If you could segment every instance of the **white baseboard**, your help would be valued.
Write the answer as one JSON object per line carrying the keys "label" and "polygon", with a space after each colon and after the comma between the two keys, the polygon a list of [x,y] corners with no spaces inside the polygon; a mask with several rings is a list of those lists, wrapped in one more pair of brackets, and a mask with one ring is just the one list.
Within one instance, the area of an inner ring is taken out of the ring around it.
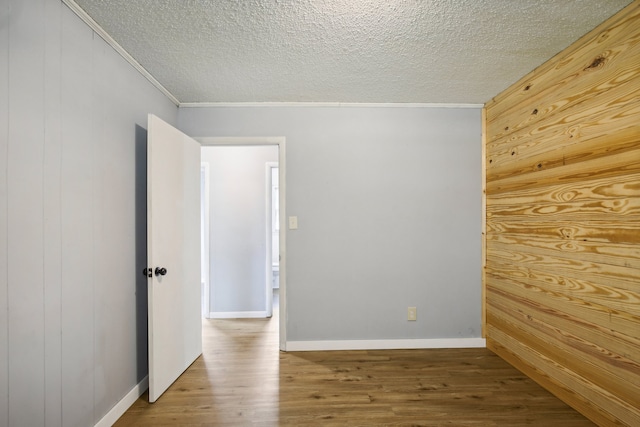
{"label": "white baseboard", "polygon": [[142,380],[102,418],[94,427],[111,427],[133,404],[148,388],[148,376],[145,376]]}
{"label": "white baseboard", "polygon": [[486,341],[484,338],[462,338],[458,339],[403,339],[381,340],[343,340],[321,341],[286,341],[286,351],[320,351],[343,350],[376,350],[399,349],[426,349],[449,348],[486,348]]}
{"label": "white baseboard", "polygon": [[209,318],[216,319],[223,319],[244,318],[267,318],[267,311],[240,311],[238,312],[210,312]]}

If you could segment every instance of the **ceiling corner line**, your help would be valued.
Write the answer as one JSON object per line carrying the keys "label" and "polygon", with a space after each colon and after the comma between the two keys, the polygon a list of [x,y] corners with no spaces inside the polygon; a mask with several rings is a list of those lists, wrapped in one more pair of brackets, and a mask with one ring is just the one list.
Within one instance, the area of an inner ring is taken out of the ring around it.
{"label": "ceiling corner line", "polygon": [[79,6],[74,0],[61,0],[70,9],[97,34],[119,54],[125,60],[173,103],[178,107],[180,106],[180,101],[158,81],[139,63],[116,41],[92,18],[88,15],[86,11]]}
{"label": "ceiling corner line", "polygon": [[475,109],[484,107],[485,103],[398,103],[388,103],[380,102],[376,103],[338,102],[182,102],[177,106],[180,108],[202,108],[225,107],[318,107],[351,108],[355,107],[364,108],[457,108],[461,109],[470,108]]}

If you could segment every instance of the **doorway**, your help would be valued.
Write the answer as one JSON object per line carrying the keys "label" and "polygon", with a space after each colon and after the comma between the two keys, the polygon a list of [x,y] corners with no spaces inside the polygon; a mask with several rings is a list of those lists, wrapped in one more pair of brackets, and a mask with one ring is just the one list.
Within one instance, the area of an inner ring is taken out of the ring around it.
{"label": "doorway", "polygon": [[[203,231],[208,223],[212,229],[206,235],[211,236],[209,257],[203,250],[203,259],[215,260],[205,263],[211,267],[209,272],[202,270],[204,303],[211,301],[210,312],[217,318],[234,317],[266,317],[271,315],[274,277],[274,259],[278,259],[277,267],[279,291],[279,317],[278,324],[280,349],[285,351],[286,275],[286,232],[283,222],[286,203],[286,171],[284,138],[195,138],[201,143],[204,163],[210,163],[202,168],[201,179],[206,180],[209,174],[212,187],[207,194],[211,194],[211,222],[205,218],[206,213],[202,212]],[[249,162],[262,161],[260,170],[251,172],[254,181],[258,178],[261,183],[259,191],[262,197],[257,210],[253,198],[257,193],[250,182],[244,182],[241,175],[243,167],[239,156],[250,151]],[[237,255],[243,251],[253,252],[251,262],[233,270],[230,266],[231,262],[227,256]],[[271,221],[273,216],[278,216],[277,234],[280,253],[272,255],[273,250],[270,242],[274,228]],[[277,206],[271,207],[272,174],[276,170],[278,197]],[[253,216],[253,225],[247,226],[241,222],[243,216]],[[263,236],[258,244],[255,240],[248,242],[245,235],[251,235],[254,239],[256,234]],[[255,288],[257,282],[262,282],[262,294],[256,297]],[[250,297],[248,291],[242,290],[250,281],[254,294]],[[228,189],[215,188],[216,179],[219,184],[223,179]],[[270,153],[272,161],[264,162],[264,153]],[[261,252],[260,265],[256,264],[255,254]],[[255,226],[256,215],[260,215],[261,223]],[[205,156],[206,148],[216,148],[209,153]],[[214,211],[216,204],[226,208]],[[233,204],[239,205],[237,210],[230,210]],[[246,305],[241,310],[239,304],[249,304],[249,310]],[[239,298],[252,298],[242,303]],[[222,229],[214,229],[222,223]],[[203,249],[208,245],[203,241]],[[225,219],[230,221],[224,226]],[[207,283],[212,283],[208,290]],[[203,306],[203,313],[208,310]]]}
{"label": "doorway", "polygon": [[279,264],[280,260],[279,243],[279,233],[280,229],[279,220],[279,170],[277,162],[265,162],[265,181],[266,185],[265,192],[265,213],[266,223],[265,227],[266,233],[266,248],[267,248],[265,260],[267,273],[267,316],[271,317],[273,314],[274,305],[277,306],[279,301]]}

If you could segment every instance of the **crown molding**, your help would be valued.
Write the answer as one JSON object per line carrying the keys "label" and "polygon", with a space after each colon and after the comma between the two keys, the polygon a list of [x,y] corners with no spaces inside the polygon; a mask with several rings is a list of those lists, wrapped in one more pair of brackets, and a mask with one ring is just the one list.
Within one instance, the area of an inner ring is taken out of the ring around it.
{"label": "crown molding", "polygon": [[194,103],[187,102],[178,104],[180,108],[204,108],[227,107],[313,107],[320,108],[324,107],[328,108],[345,107],[349,108],[353,107],[362,108],[474,108],[483,108],[485,104],[459,103],[356,103],[334,102],[198,102]]}
{"label": "crown molding", "polygon": [[119,54],[154,86],[159,90],[177,106],[181,106],[179,100],[159,82],[139,63],[117,42],[95,21],[73,0],[61,0],[68,7],[82,20],[97,34]]}
{"label": "crown molding", "polygon": [[157,80],[138,62],[94,20],[73,0],[61,0],[68,7],[85,23],[155,87],[177,106],[183,108],[248,107],[300,107],[331,108],[341,107],[350,108],[464,108],[476,109],[483,108],[485,104],[465,103],[368,103],[346,102],[186,102],[182,103]]}

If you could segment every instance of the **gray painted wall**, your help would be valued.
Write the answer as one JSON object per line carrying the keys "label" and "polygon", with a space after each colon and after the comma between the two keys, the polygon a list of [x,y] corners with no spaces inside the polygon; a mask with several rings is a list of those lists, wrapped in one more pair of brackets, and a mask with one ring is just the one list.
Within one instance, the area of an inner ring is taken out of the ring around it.
{"label": "gray painted wall", "polygon": [[203,147],[201,160],[210,164],[210,214],[210,242],[211,312],[253,312],[266,310],[266,226],[266,162],[278,162],[278,146],[244,146],[242,147]]}
{"label": "gray painted wall", "polygon": [[[414,107],[237,107],[183,108],[178,111],[181,130],[195,137],[218,136],[286,136],[287,215],[298,215],[299,229],[287,232],[287,341],[431,338],[478,338],[481,330],[481,110]],[[407,322],[407,306],[418,307],[418,321]]]}
{"label": "gray painted wall", "polygon": [[146,281],[140,273],[146,262],[146,114],[151,112],[174,124],[178,109],[118,55],[59,0],[27,1],[0,0],[0,426],[87,426],[95,424],[147,374]]}

